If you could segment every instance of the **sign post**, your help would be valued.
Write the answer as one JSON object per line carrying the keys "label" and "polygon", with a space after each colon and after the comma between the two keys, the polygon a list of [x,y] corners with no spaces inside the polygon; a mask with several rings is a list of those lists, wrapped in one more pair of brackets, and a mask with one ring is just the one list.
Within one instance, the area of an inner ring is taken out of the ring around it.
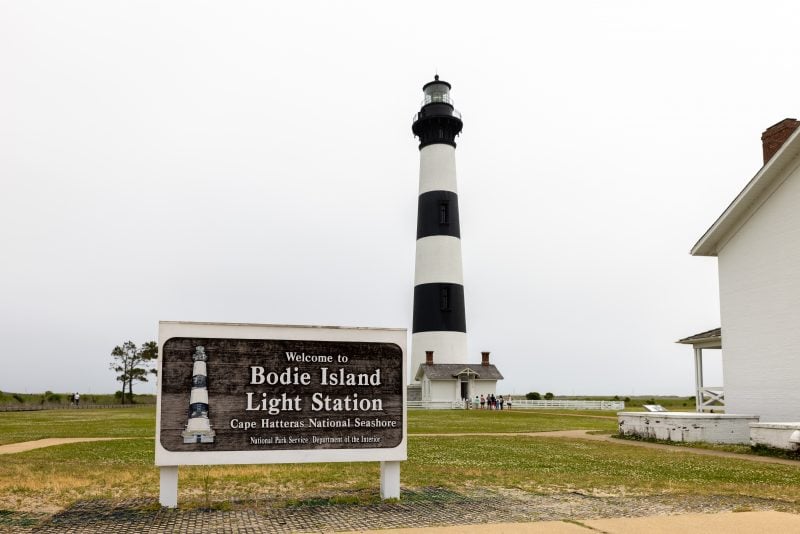
{"label": "sign post", "polygon": [[400,497],[400,462],[407,459],[407,435],[405,405],[406,330],[400,329],[349,328],[215,323],[164,322],[159,323],[159,347],[157,417],[155,464],[160,467],[160,503],[168,508],[177,506],[178,466],[186,465],[380,461],[382,499]]}

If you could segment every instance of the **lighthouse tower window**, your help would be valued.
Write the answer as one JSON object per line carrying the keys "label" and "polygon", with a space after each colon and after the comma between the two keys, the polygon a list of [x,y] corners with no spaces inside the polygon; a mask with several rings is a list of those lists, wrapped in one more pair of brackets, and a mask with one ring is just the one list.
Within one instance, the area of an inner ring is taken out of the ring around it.
{"label": "lighthouse tower window", "polygon": [[449,224],[449,203],[446,201],[440,203],[439,210],[439,220],[440,224]]}
{"label": "lighthouse tower window", "polygon": [[440,290],[440,311],[450,311],[449,294],[449,287],[442,287]]}

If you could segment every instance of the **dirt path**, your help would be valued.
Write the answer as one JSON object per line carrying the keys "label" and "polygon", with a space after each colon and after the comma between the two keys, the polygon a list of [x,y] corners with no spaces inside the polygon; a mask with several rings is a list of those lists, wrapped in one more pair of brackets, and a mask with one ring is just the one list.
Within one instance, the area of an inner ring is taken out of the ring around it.
{"label": "dirt path", "polygon": [[517,436],[579,439],[612,443],[618,445],[640,447],[675,452],[682,452],[692,454],[731,458],[756,462],[794,466],[800,468],[800,462],[798,461],[780,458],[697,448],[614,438],[606,434],[590,434],[591,430],[566,430],[559,431],[520,433],[464,433],[442,434],[409,434],[409,437],[416,436],[442,437],[453,436],[504,436],[513,437]]}
{"label": "dirt path", "polygon": [[534,415],[547,415],[554,416],[552,415],[571,417],[575,417],[599,419],[611,419],[616,420],[619,418],[615,415],[599,415],[580,413],[582,414],[567,413],[529,410],[522,408],[518,409],[512,411],[514,412],[523,412],[527,414]]}
{"label": "dirt path", "polygon": [[51,446],[74,443],[85,442],[104,441],[124,439],[137,439],[135,438],[48,438],[38,440],[23,442],[9,444],[0,446],[0,455],[17,453]]}

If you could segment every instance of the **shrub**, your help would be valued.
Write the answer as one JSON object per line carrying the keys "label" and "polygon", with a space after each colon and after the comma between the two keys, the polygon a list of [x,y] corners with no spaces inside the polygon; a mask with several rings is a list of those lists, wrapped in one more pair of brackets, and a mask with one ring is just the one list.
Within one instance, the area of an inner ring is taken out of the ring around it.
{"label": "shrub", "polygon": [[530,392],[526,394],[526,399],[529,400],[541,400],[541,396],[539,392]]}
{"label": "shrub", "polygon": [[547,392],[546,394],[545,392],[544,399],[547,400],[551,400],[554,398],[554,394],[551,392]]}
{"label": "shrub", "polygon": [[18,394],[14,394],[12,397],[20,403],[24,403],[25,402],[23,397],[22,396]]}

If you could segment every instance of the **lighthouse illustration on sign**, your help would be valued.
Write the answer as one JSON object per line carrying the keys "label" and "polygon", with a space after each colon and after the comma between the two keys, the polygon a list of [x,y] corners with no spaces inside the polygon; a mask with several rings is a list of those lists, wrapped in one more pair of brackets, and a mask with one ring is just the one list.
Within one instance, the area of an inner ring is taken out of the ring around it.
{"label": "lighthouse illustration on sign", "polygon": [[208,415],[209,411],[207,371],[207,357],[203,346],[196,346],[193,358],[193,369],[190,398],[189,417],[186,429],[182,434],[185,444],[196,443],[213,443],[215,434],[211,427]]}

